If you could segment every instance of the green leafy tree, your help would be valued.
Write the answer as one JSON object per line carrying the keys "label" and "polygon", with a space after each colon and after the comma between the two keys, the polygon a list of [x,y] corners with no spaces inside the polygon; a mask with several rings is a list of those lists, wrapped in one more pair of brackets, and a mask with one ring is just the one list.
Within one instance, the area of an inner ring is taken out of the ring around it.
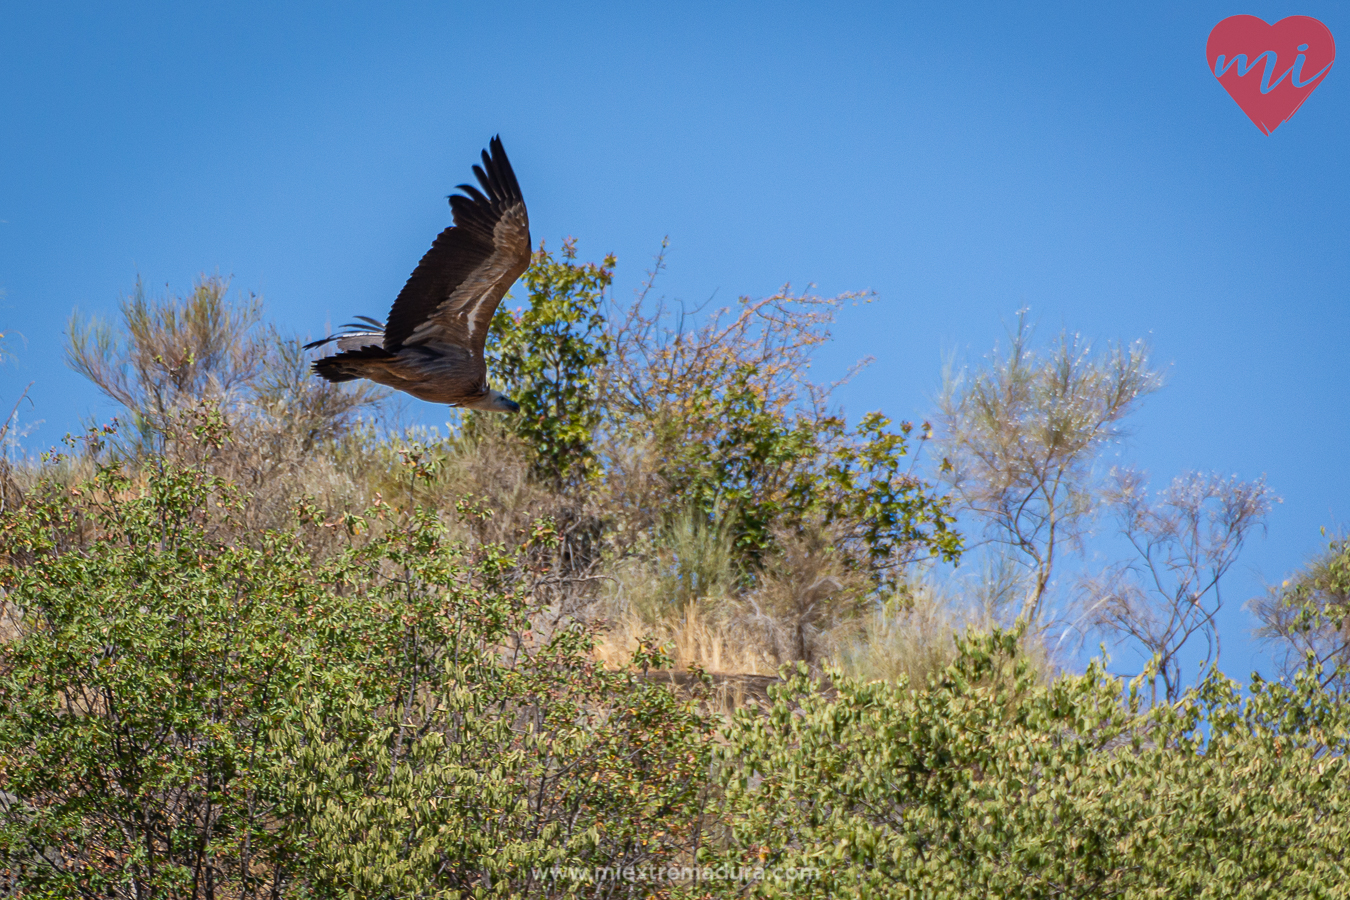
{"label": "green leafy tree", "polygon": [[[413,529],[379,539],[352,561],[363,567],[396,563],[400,571],[372,599],[394,645],[380,656],[382,694],[355,695],[313,705],[303,721],[278,734],[287,761],[282,773],[293,784],[286,820],[320,894],[342,898],[459,896],[568,897],[590,893],[596,869],[650,865],[689,851],[696,841],[711,745],[711,722],[663,689],[638,680],[631,671],[607,671],[592,659],[593,634],[577,625],[556,631],[546,640],[533,634],[528,593],[501,547],[485,546],[474,560],[446,540],[444,526],[424,511]],[[638,665],[661,665],[660,656],[643,652]],[[541,527],[535,538],[551,541],[551,531]]]}
{"label": "green leafy tree", "polygon": [[674,495],[712,522],[723,522],[743,562],[755,564],[772,545],[772,529],[788,508],[801,508],[807,501],[797,474],[801,466],[817,454],[816,432],[805,418],[794,420],[768,402],[754,380],[755,370],[740,366],[726,383],[691,384],[681,404],[658,419],[659,444],[670,449],[660,468]]}
{"label": "green leafy tree", "polygon": [[557,258],[542,246],[522,279],[528,296],[529,307],[514,311],[504,304],[493,319],[486,349],[489,369],[508,386],[521,409],[508,425],[535,452],[538,475],[559,485],[569,478],[585,478],[594,471],[594,435],[602,420],[599,378],[608,357],[609,341],[601,306],[605,291],[612,282],[615,259],[609,255],[599,264],[577,264],[575,240],[567,239]]}
{"label": "green leafy tree", "polygon": [[[314,581],[308,553],[298,535],[264,534],[247,543],[220,540],[217,529],[228,526],[244,500],[202,468],[168,464],[144,481],[118,466],[100,466],[91,479],[66,489],[47,481],[0,522],[0,586],[18,619],[17,636],[0,648],[0,787],[13,798],[0,817],[0,854],[20,869],[20,888],[65,897],[267,895],[280,887],[286,871],[286,852],[273,835],[280,784],[266,772],[270,730],[299,713],[292,701],[307,673],[343,654],[342,614]],[[205,440],[218,440],[219,419],[197,422]]]}
{"label": "green leafy tree", "polygon": [[1265,595],[1252,601],[1251,606],[1262,623],[1260,634],[1285,653],[1285,664],[1295,671],[1309,660],[1322,667],[1325,680],[1343,688],[1350,687],[1350,540],[1340,536],[1329,541],[1325,550],[1312,559],[1301,569]]}
{"label": "green leafy tree", "polygon": [[792,410],[767,398],[752,369],[741,367],[721,392],[718,385],[693,386],[681,409],[666,424],[677,433],[662,442],[674,451],[661,467],[675,494],[703,515],[729,529],[744,565],[755,566],[775,547],[775,530],[799,530],[814,519],[838,535],[841,552],[880,583],[917,557],[938,556],[951,563],[960,556],[961,542],[946,500],[912,471],[909,422],[892,432],[889,419],[877,412],[865,416],[855,430],[849,430],[842,418]]}
{"label": "green leafy tree", "polygon": [[[904,421],[892,432],[890,419],[879,412],[866,414],[852,433],[845,433],[826,458],[819,491],[827,522],[843,524],[865,550],[865,559],[881,579],[894,574],[917,556],[937,557],[948,563],[957,563],[963,548],[962,536],[954,529],[955,520],[948,499],[915,475],[910,443],[914,425]],[[919,433],[920,443],[931,439],[926,422]]]}

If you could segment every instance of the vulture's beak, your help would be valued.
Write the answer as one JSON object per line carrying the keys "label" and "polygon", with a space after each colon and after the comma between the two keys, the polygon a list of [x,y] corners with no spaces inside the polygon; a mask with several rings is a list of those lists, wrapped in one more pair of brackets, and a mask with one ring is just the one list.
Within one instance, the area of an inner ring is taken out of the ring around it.
{"label": "vulture's beak", "polygon": [[504,399],[502,401],[508,411],[512,413],[518,413],[520,408],[518,403],[509,399]]}

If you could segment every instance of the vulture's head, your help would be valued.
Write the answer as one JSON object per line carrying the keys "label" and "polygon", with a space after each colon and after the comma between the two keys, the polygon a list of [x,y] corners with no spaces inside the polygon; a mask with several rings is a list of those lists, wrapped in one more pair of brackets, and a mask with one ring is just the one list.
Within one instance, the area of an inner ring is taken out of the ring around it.
{"label": "vulture's head", "polygon": [[473,402],[464,405],[470,408],[487,411],[514,413],[519,412],[519,404],[509,398],[504,394],[495,390],[489,390],[484,396]]}

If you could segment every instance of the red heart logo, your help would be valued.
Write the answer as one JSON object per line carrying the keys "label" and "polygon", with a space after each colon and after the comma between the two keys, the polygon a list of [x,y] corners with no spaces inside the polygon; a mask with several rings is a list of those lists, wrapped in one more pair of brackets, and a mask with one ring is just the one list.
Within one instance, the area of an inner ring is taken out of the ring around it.
{"label": "red heart logo", "polygon": [[1335,56],[1335,45],[1330,31],[1317,19],[1305,16],[1289,16],[1271,25],[1256,16],[1234,15],[1219,22],[1210,33],[1206,49],[1210,70],[1262,133],[1268,134],[1293,115],[1330,70]]}

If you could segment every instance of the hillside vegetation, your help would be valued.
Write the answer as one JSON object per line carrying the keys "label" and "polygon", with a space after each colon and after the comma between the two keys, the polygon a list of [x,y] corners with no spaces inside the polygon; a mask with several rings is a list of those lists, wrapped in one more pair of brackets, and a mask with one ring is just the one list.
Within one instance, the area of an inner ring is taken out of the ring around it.
{"label": "hillside vegetation", "polygon": [[[930,426],[870,413],[851,423],[806,372],[844,302],[789,292],[689,316],[646,293],[622,303],[608,292],[614,261],[581,264],[572,243],[537,259],[493,324],[489,372],[523,407],[518,417],[465,413],[439,433],[402,427],[397,400],[369,386],[333,386],[309,375],[300,341],[269,326],[256,299],[230,299],[221,279],[205,279],[186,297],[128,296],[119,322],[72,321],[68,360],[123,411],[45,456],[0,461],[0,855],[14,896],[103,898],[760,897],[1349,897],[1350,705],[1344,697],[1350,557],[1341,539],[1252,607],[1288,667],[1285,680],[1240,686],[1195,658],[1215,663],[1224,578],[1275,499],[1264,484],[1189,472],[1154,493],[1142,473],[1103,465],[1133,410],[1163,383],[1141,343],[1096,349],[1070,333],[1039,345],[1024,318],[986,360],[948,377]],[[1097,663],[1072,671],[1060,636],[1114,637],[1149,661],[1129,683]],[[1137,555],[1096,570],[1072,570],[1086,539],[1110,527]],[[732,696],[730,675],[782,675],[766,701]]]}

